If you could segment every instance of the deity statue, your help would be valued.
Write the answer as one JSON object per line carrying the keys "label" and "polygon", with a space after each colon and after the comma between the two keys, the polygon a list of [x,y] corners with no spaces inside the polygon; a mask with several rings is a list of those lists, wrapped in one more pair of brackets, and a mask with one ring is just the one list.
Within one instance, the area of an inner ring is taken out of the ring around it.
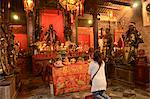
{"label": "deity statue", "polygon": [[16,43],[15,41],[14,47],[15,53],[14,58],[14,62],[17,63],[17,59],[19,55],[20,48],[20,44],[18,40]]}
{"label": "deity statue", "polygon": [[43,32],[42,28],[44,28],[38,24],[36,24],[35,27],[35,32],[34,30],[35,34],[35,41],[39,41],[41,38],[40,39],[41,35],[42,31]]}
{"label": "deity statue", "polygon": [[103,52],[103,48],[104,42],[102,36],[100,36],[98,40],[98,44],[100,49],[101,54]]}
{"label": "deity statue", "polygon": [[[4,75],[10,75],[10,73],[14,72],[12,71],[13,67],[11,63],[10,65],[8,58],[11,57],[7,55],[9,55],[8,52],[9,51],[13,52],[12,48],[9,49],[8,43],[10,43],[10,47],[14,47],[12,46],[11,46],[13,42],[12,41],[11,43],[12,39],[8,39],[12,36],[8,35],[8,32],[7,34],[3,26],[2,25],[1,23],[0,25],[0,69],[1,73],[0,74],[2,73]],[[11,56],[13,55],[11,54],[10,54]],[[13,36],[12,37],[13,39]]]}
{"label": "deity statue", "polygon": [[48,31],[45,33],[45,36],[46,44],[50,45],[48,44],[56,43],[57,39],[57,34],[55,30],[53,29],[53,25],[51,24],[50,23]]}
{"label": "deity statue", "polygon": [[71,41],[71,37],[72,33],[71,27],[67,26],[65,26],[64,31],[64,36],[66,41]]}
{"label": "deity statue", "polygon": [[140,43],[144,43],[140,32],[136,29],[135,24],[134,22],[131,22],[129,26],[129,28],[126,33],[126,35],[123,35],[124,42],[125,44],[125,48],[128,47],[129,47],[128,50],[129,48],[128,59],[128,61],[127,59],[128,63],[133,64],[135,63],[135,60],[138,47]]}
{"label": "deity statue", "polygon": [[108,49],[107,47],[107,55],[110,56],[111,56],[113,49],[113,40],[111,32],[110,34],[110,29],[108,28],[106,28],[106,33],[107,45]]}
{"label": "deity statue", "polygon": [[14,36],[15,38],[13,31],[12,33],[12,28],[9,28],[8,31],[7,35],[8,45],[7,50],[8,48],[7,54],[8,52],[8,62],[13,68],[15,66],[15,62],[14,58],[15,54],[15,51],[14,44],[15,46],[14,41]]}

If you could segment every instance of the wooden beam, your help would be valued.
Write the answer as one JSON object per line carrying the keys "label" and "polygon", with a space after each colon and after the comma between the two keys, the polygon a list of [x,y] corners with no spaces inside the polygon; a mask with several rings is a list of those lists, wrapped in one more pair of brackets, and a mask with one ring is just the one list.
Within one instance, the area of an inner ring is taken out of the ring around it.
{"label": "wooden beam", "polygon": [[112,2],[110,3],[115,4],[125,6],[131,6],[131,3],[118,1],[114,0],[108,0],[108,2]]}
{"label": "wooden beam", "polygon": [[120,8],[119,7],[107,6],[102,5],[98,7],[100,8],[104,8],[112,10],[120,10]]}

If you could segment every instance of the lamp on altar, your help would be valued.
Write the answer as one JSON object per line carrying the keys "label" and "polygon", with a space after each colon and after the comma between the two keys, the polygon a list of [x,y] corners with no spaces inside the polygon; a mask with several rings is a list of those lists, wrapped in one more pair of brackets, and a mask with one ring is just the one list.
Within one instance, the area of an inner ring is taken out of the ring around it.
{"label": "lamp on altar", "polygon": [[34,4],[33,0],[24,0],[24,9],[28,14],[28,12],[33,11]]}

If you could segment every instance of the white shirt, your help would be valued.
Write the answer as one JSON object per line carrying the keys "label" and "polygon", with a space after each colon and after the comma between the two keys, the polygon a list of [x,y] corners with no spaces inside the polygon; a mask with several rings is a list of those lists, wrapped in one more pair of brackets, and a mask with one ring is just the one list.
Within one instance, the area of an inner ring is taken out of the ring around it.
{"label": "white shirt", "polygon": [[103,60],[102,63],[98,72],[97,71],[99,67],[99,64],[97,62],[93,61],[89,64],[89,71],[87,72],[91,75],[91,79],[96,72],[97,72],[97,73],[92,81],[91,93],[92,92],[93,92],[101,90],[106,90],[107,85],[105,73],[105,63]]}

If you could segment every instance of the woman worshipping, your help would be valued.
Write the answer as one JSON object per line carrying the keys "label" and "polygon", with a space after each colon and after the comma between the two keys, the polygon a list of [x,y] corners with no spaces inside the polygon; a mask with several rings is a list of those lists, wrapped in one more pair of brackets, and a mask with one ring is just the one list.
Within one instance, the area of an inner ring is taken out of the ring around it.
{"label": "woman worshipping", "polygon": [[90,62],[89,67],[89,73],[91,77],[92,81],[91,92],[93,93],[94,99],[110,99],[110,97],[105,93],[107,85],[105,73],[105,63],[102,59],[100,52],[101,51],[95,51],[94,54],[93,60],[94,61]]}

